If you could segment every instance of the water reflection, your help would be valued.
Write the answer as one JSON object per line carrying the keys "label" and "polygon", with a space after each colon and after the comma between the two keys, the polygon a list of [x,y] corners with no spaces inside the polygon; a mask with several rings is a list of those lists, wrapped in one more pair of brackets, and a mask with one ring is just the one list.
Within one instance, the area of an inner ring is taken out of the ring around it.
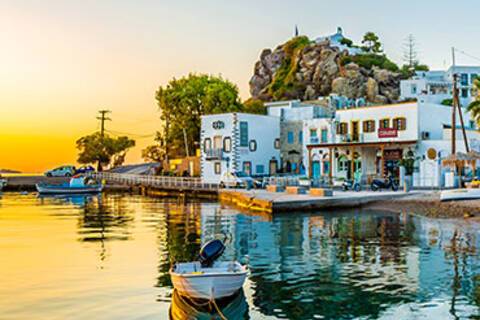
{"label": "water reflection", "polygon": [[240,291],[232,297],[217,300],[214,305],[213,303],[203,301],[199,301],[182,296],[175,290],[172,292],[172,300],[169,315],[171,320],[187,320],[191,319],[220,320],[225,319],[234,320],[249,319],[248,314],[248,305],[243,290]]}
{"label": "water reflection", "polygon": [[[193,308],[173,293],[168,271],[172,262],[196,260],[201,244],[211,239],[229,237],[223,260],[249,258],[250,272],[241,298],[236,298],[221,308],[241,318],[268,316],[275,318],[304,319],[320,318],[327,319],[414,319],[418,318],[449,319],[478,318],[480,303],[479,223],[472,222],[436,220],[364,210],[307,214],[294,213],[269,217],[242,213],[215,203],[189,203],[125,195],[104,195],[100,197],[51,199],[4,194],[0,202],[0,249],[7,254],[0,256],[0,265],[7,266],[7,273],[0,273],[0,282],[5,283],[0,293],[0,309],[7,318],[43,318],[47,301],[29,301],[32,295],[43,297],[54,292],[62,292],[62,297],[54,296],[60,302],[48,312],[60,318],[78,318],[69,311],[76,308],[81,309],[82,318],[98,318],[94,310],[102,309],[102,318],[167,318],[170,311],[172,317],[211,318],[211,310]],[[33,279],[40,284],[32,285],[32,274],[48,275],[48,281],[38,276]],[[43,260],[38,258],[38,252],[51,258]],[[56,263],[52,272],[51,260]]]}

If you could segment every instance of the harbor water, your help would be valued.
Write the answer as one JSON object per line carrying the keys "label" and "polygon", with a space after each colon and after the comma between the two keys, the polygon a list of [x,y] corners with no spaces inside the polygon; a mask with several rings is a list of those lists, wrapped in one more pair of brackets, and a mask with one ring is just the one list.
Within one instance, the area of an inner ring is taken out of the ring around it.
{"label": "harbor water", "polygon": [[173,292],[168,272],[172,263],[195,260],[201,245],[212,238],[226,239],[227,247],[222,259],[242,261],[249,264],[249,275],[242,292],[218,305],[224,316],[230,319],[471,319],[480,317],[480,269],[479,252],[480,224],[461,220],[436,220],[413,216],[408,213],[397,214],[363,209],[305,214],[292,212],[273,216],[242,212],[213,202],[183,202],[132,195],[108,194],[99,196],[49,197],[7,192],[0,195],[0,319],[169,319],[219,319],[214,309],[184,298]]}

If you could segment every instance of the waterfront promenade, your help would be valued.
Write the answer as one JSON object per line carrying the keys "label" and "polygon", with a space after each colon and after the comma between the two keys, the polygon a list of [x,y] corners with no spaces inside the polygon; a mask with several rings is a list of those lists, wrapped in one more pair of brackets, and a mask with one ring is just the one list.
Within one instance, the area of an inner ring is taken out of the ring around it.
{"label": "waterfront promenade", "polygon": [[265,190],[224,189],[219,191],[219,198],[222,203],[233,205],[243,209],[269,213],[276,213],[300,211],[308,211],[324,209],[347,208],[359,207],[365,205],[377,202],[384,202],[402,198],[408,196],[425,194],[430,191],[412,191],[407,193],[402,191],[383,191],[379,192],[367,191],[353,192],[355,191],[333,191],[333,196],[314,196],[306,194],[290,194],[283,192],[269,192]]}
{"label": "waterfront promenade", "polygon": [[[332,196],[314,196],[307,194],[292,194],[284,192],[271,192],[261,189],[246,190],[242,189],[219,189],[218,185],[202,183],[200,178],[165,177],[111,173],[104,172],[95,174],[96,178],[106,183],[104,191],[122,191],[138,193],[154,197],[170,197],[218,199],[222,203],[247,210],[272,214],[276,213],[300,211],[311,211],[323,209],[352,208],[374,203],[383,203],[393,200],[401,199],[407,196],[424,195],[430,191],[412,191],[408,193],[400,191],[382,191],[378,192],[368,191],[355,192],[335,190]],[[31,175],[33,176],[16,176],[8,177],[8,184],[4,191],[35,191],[35,183],[45,182],[50,183],[62,183],[67,182],[69,178],[55,178]]]}

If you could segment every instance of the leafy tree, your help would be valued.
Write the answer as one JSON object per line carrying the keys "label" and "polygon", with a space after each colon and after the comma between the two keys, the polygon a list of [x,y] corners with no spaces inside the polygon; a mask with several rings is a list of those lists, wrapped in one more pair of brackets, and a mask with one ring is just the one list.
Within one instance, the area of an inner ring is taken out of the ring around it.
{"label": "leafy tree", "polygon": [[347,38],[344,38],[340,40],[340,43],[347,46],[347,47],[351,47],[353,46],[353,42],[352,40]]}
{"label": "leafy tree", "polygon": [[364,36],[362,42],[365,46],[364,45],[364,50],[371,53],[380,53],[382,52],[381,43],[379,40],[379,38],[375,33],[371,32],[367,32]]}
{"label": "leafy tree", "polygon": [[244,107],[242,111],[242,112],[256,114],[266,114],[266,109],[263,101],[258,99],[251,98],[243,102]]}
{"label": "leafy tree", "polygon": [[427,65],[421,64],[416,64],[412,66],[412,67],[406,64],[402,66],[402,67],[400,70],[401,73],[403,78],[409,78],[416,74],[414,73],[417,71],[429,71],[429,67]]}
{"label": "leafy tree", "polygon": [[478,124],[480,125],[480,79],[477,78],[475,81],[475,86],[477,93],[476,99],[472,102],[470,104],[467,109]]}
{"label": "leafy tree", "polygon": [[182,156],[186,154],[185,147],[185,134],[188,148],[193,151],[200,138],[201,115],[241,111],[242,107],[238,94],[238,88],[232,83],[222,78],[209,75],[199,74],[190,74],[186,77],[171,80],[165,87],[159,87],[156,93],[156,100],[160,113],[160,117],[163,122],[163,129],[160,137],[161,143],[159,144],[163,149],[166,159],[170,156]]}
{"label": "leafy tree", "polygon": [[142,151],[142,158],[143,158],[145,162],[160,162],[164,160],[165,156],[165,149],[163,145],[162,146],[163,140],[163,138],[160,132],[157,132],[155,139],[157,143],[153,145],[148,146],[144,149]]}
{"label": "leafy tree", "polygon": [[346,56],[342,57],[340,61],[341,65],[346,65],[351,62],[355,63],[363,68],[370,69],[374,66],[394,72],[398,72],[399,70],[398,66],[393,62],[389,60],[387,56],[383,54],[375,54],[363,54],[352,56]]}
{"label": "leafy tree", "polygon": [[81,138],[76,141],[77,149],[79,149],[78,162],[84,164],[97,163],[98,172],[102,170],[103,166],[108,166],[113,158],[113,166],[119,166],[124,162],[126,153],[131,147],[135,146],[135,141],[125,136],[116,138],[105,135],[103,136],[98,132]]}

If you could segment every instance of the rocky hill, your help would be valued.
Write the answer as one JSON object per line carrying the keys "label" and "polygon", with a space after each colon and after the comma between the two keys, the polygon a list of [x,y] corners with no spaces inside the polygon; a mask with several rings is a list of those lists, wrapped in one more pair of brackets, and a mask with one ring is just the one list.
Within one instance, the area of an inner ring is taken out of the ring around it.
{"label": "rocky hill", "polygon": [[273,50],[265,49],[261,52],[260,60],[256,62],[253,75],[250,81],[250,92],[253,98],[265,101],[294,99],[309,100],[334,93],[351,98],[365,97],[370,103],[391,103],[399,100],[399,83],[401,76],[396,65],[383,54],[368,53],[357,55],[349,55],[347,50],[340,51],[339,47],[331,46],[330,41],[313,42],[303,35],[292,39]]}

